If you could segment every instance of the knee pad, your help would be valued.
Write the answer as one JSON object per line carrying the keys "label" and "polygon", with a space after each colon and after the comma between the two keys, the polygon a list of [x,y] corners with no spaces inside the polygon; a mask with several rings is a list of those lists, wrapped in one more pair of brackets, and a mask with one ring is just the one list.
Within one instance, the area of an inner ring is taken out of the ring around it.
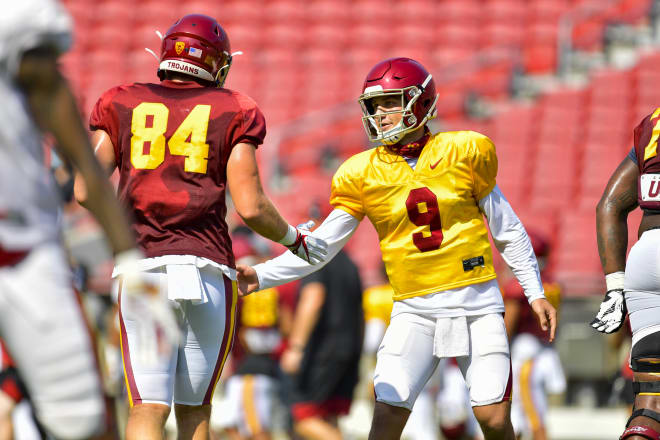
{"label": "knee pad", "polygon": [[[644,337],[634,344],[631,350],[631,366],[633,371],[638,372],[660,373],[660,332],[655,332]],[[648,359],[644,361],[640,361],[640,359]]]}

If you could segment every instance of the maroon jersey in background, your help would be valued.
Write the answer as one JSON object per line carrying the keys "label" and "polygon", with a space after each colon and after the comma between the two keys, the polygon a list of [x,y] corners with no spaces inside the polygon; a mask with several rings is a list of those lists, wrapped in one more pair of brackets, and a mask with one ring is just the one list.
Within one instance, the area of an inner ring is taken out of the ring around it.
{"label": "maroon jersey in background", "polygon": [[166,80],[159,84],[141,83],[116,87],[106,92],[97,102],[90,118],[90,129],[103,129],[109,134],[115,149],[115,157],[120,175],[118,196],[134,217],[133,227],[139,246],[147,257],[188,254],[208,258],[216,262],[234,267],[234,260],[225,217],[227,208],[225,202],[226,168],[231,149],[238,143],[262,144],[266,133],[264,117],[252,99],[237,92],[226,89],[205,87],[193,82],[175,82]]}
{"label": "maroon jersey in background", "polygon": [[[638,184],[638,200],[639,204],[642,209],[660,211],[660,158],[658,155],[658,136],[656,125],[660,124],[660,108],[651,114],[645,117],[634,130],[634,148],[640,174]],[[656,132],[654,136],[654,128]]]}
{"label": "maroon jersey in background", "polygon": [[[540,326],[537,318],[532,308],[528,305],[528,301],[521,286],[518,281],[514,278],[507,283],[502,290],[502,295],[505,300],[514,300],[520,303],[517,327],[512,331],[512,335],[516,335],[524,333],[530,334],[541,340],[547,340],[548,335]],[[561,298],[561,286],[556,282],[542,272],[541,277],[546,298],[559,313]]]}

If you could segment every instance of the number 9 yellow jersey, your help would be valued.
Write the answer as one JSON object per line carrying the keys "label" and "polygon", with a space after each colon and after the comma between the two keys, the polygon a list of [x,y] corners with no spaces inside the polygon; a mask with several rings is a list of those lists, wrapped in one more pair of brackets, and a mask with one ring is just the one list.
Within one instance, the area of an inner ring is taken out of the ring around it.
{"label": "number 9 yellow jersey", "polygon": [[497,160],[494,144],[486,136],[469,131],[439,133],[432,136],[424,148],[414,169],[401,157],[380,146],[353,156],[340,167],[333,178],[330,203],[336,208],[343,210],[360,220],[366,215],[374,226],[379,236],[381,250],[389,279],[394,291],[394,301],[460,287],[493,279],[497,276],[493,267],[492,254],[484,219],[477,202],[490,193],[496,184]]}

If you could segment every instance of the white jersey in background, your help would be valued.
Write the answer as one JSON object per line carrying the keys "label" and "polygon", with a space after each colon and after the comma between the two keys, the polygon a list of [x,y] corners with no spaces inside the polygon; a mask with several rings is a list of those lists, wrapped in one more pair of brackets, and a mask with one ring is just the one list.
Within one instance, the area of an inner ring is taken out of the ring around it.
{"label": "white jersey in background", "polygon": [[19,0],[2,4],[0,15],[0,257],[18,253],[19,261],[0,261],[0,333],[28,390],[35,414],[46,431],[55,438],[70,439],[85,439],[105,429],[106,409],[90,336],[80,305],[73,289],[70,266],[60,243],[58,219],[59,199],[52,177],[45,167],[40,133],[27,106],[26,99],[15,80],[22,58],[28,50],[50,46],[60,53],[69,47],[71,38],[71,18],[54,0]]}
{"label": "white jersey in background", "polygon": [[21,0],[4,4],[0,16],[0,103],[0,189],[0,248],[7,250],[27,250],[40,243],[56,239],[58,232],[58,214],[59,198],[50,174],[45,172],[41,135],[26,106],[25,98],[15,81],[22,54],[39,46],[50,45],[60,52],[67,50],[71,42],[71,19],[62,6],[51,0]]}

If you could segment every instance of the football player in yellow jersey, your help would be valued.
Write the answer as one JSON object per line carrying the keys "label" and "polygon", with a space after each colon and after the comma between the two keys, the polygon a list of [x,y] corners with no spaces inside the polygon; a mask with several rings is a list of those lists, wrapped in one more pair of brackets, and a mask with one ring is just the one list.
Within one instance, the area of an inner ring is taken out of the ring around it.
{"label": "football player in yellow jersey", "polygon": [[[359,99],[367,134],[378,146],[349,158],[337,171],[332,182],[331,203],[335,208],[313,235],[327,241],[329,255],[334,255],[348,240],[366,215],[378,232],[383,259],[394,291],[394,302],[390,323],[378,352],[374,381],[376,401],[369,439],[398,439],[418,394],[443,357],[455,357],[469,388],[472,407],[487,439],[515,439],[510,420],[511,370],[509,348],[503,319],[504,305],[495,277],[484,215],[488,221],[494,243],[520,283],[541,326],[553,340],[556,324],[556,311],[545,298],[537,264],[527,233],[496,184],[497,162],[494,145],[486,136],[470,131],[431,134],[425,123],[436,115],[437,98],[433,78],[422,65],[408,58],[394,58],[380,62],[369,72]],[[296,259],[290,252],[254,267],[238,266],[240,290],[243,294],[291,281],[318,269]]]}

